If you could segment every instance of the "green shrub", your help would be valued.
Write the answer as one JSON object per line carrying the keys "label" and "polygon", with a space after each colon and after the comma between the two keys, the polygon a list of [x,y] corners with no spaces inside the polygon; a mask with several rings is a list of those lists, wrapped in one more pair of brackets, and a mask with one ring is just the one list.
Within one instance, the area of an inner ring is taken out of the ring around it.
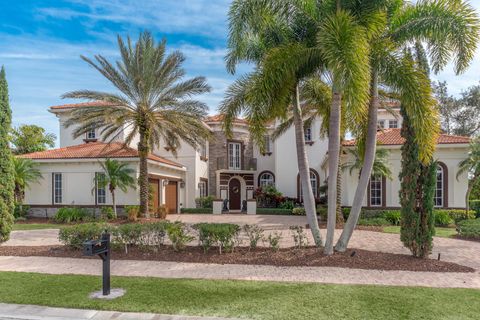
{"label": "green shrub", "polygon": [[263,229],[257,225],[249,225],[247,224],[243,226],[243,229],[247,236],[249,240],[249,249],[254,249],[257,247],[258,241],[262,240],[264,237],[264,229]]}
{"label": "green shrub", "polygon": [[457,229],[459,235],[466,238],[479,239],[480,239],[480,220],[478,217],[477,219],[467,220],[460,221],[458,224]]}
{"label": "green shrub", "polygon": [[262,215],[290,215],[292,214],[292,210],[288,209],[274,208],[257,208],[257,209],[256,213]]}
{"label": "green shrub", "polygon": [[383,215],[383,218],[390,222],[390,224],[395,225],[400,225],[401,217],[401,212],[398,210],[387,210],[389,211],[385,211]]}
{"label": "green shrub", "polygon": [[196,198],[195,201],[197,208],[202,209],[212,209],[213,207],[213,203],[214,197],[210,195],[210,196]]}
{"label": "green shrub", "polygon": [[468,213],[465,210],[461,209],[435,209],[434,211],[435,213],[442,212],[441,214],[445,214],[444,212],[456,223],[457,223],[463,220],[475,219],[476,215],[474,210],[469,210]]}
{"label": "green shrub", "polygon": [[296,207],[292,209],[292,214],[295,215],[306,215],[305,208],[303,207]]}
{"label": "green shrub", "polygon": [[238,235],[241,227],[235,224],[221,223],[199,223],[193,227],[199,231],[199,240],[205,252],[209,250],[212,245],[216,245],[219,249],[219,253],[221,254],[223,250],[232,252],[238,239]]}
{"label": "green shrub", "polygon": [[342,207],[342,214],[345,221],[347,220],[350,214],[351,208],[347,207]]}
{"label": "green shrub", "polygon": [[25,218],[30,208],[30,206],[21,204],[15,204],[14,211],[14,217],[17,221],[18,218]]}
{"label": "green shrub", "polygon": [[327,220],[328,211],[328,207],[323,205],[319,205],[318,207],[317,205],[316,212],[318,216],[319,216],[320,220],[325,221]]}
{"label": "green shrub", "polygon": [[167,225],[167,234],[170,241],[173,247],[174,251],[180,251],[184,249],[187,243],[191,242],[195,238],[187,233],[185,224],[179,221],[172,222]]}
{"label": "green shrub", "polygon": [[102,206],[100,212],[101,210],[101,218],[104,220],[110,220],[115,218],[115,214],[113,208],[109,206]]}
{"label": "green shrub", "polygon": [[358,225],[369,226],[382,226],[391,225],[390,221],[389,221],[384,218],[380,217],[375,217],[377,218],[363,218],[358,221]]}
{"label": "green shrub", "polygon": [[454,223],[455,222],[453,218],[450,216],[448,211],[446,210],[434,210],[435,224],[435,226],[448,226]]}
{"label": "green shrub", "polygon": [[292,210],[295,206],[294,202],[291,200],[287,200],[283,202],[281,202],[278,206],[278,208],[283,209]]}
{"label": "green shrub", "polygon": [[102,233],[109,227],[105,224],[91,223],[81,224],[62,227],[59,231],[59,241],[65,245],[69,246],[76,249],[83,249],[83,243],[87,240],[96,240],[100,238]]}
{"label": "green shrub", "polygon": [[308,239],[306,234],[304,231],[303,227],[299,226],[290,226],[289,228],[291,232],[294,242],[295,247],[300,249],[308,245]]}
{"label": "green shrub", "polygon": [[181,208],[180,212],[186,214],[211,214],[213,213],[212,208]]}
{"label": "green shrub", "polygon": [[69,207],[63,207],[58,210],[54,218],[54,220],[58,223],[69,223],[76,222],[85,221],[89,219],[92,219],[92,215],[85,208]]}
{"label": "green shrub", "polygon": [[474,210],[476,214],[476,218],[479,218],[480,216],[480,200],[470,200],[469,203],[470,209]]}
{"label": "green shrub", "polygon": [[280,246],[280,241],[282,237],[282,233],[276,231],[268,235],[267,239],[269,243],[271,249],[275,252],[279,250]]}
{"label": "green shrub", "polygon": [[133,222],[137,220],[139,215],[140,207],[137,205],[129,205],[125,206],[125,211],[127,212],[128,220]]}

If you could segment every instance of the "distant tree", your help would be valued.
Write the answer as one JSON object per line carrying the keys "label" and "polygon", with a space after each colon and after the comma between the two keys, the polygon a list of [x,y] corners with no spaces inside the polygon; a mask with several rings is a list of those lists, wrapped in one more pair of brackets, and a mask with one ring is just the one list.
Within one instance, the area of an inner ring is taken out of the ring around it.
{"label": "distant tree", "polygon": [[42,177],[37,164],[30,159],[25,158],[13,157],[14,171],[15,189],[14,193],[15,199],[15,204],[22,204],[24,199],[25,189],[32,183],[39,181]]}
{"label": "distant tree", "polygon": [[480,137],[471,142],[469,152],[467,158],[463,160],[459,163],[459,169],[456,176],[458,181],[459,176],[465,173],[467,173],[469,176],[468,186],[465,199],[466,203],[466,210],[468,213],[469,207],[469,202],[471,193],[473,188],[480,185]]}
{"label": "distant tree", "polygon": [[8,85],[4,68],[2,67],[0,71],[0,242],[8,240],[13,222],[14,202],[14,172],[12,160],[12,156],[9,144],[9,135],[11,128],[11,110],[9,104]]}
{"label": "distant tree", "polygon": [[22,125],[17,128],[12,128],[11,139],[11,143],[13,146],[13,150],[14,154],[24,154],[41,151],[54,147],[55,145],[56,136],[52,133],[46,133],[44,128],[36,125]]}
{"label": "distant tree", "polygon": [[448,89],[446,81],[442,82],[436,82],[432,83],[433,90],[436,98],[438,102],[440,114],[441,124],[441,128],[444,133],[449,134],[453,134],[454,124],[454,116],[458,109],[460,105],[457,99],[452,96],[448,94]]}
{"label": "distant tree", "polygon": [[112,201],[114,212],[114,217],[117,218],[117,213],[115,193],[118,187],[121,191],[126,192],[128,188],[135,188],[135,179],[133,178],[135,171],[131,168],[129,168],[127,163],[115,160],[107,159],[104,163],[100,163],[103,170],[103,174],[95,176],[95,183],[97,187],[104,188],[108,188],[112,196]]}

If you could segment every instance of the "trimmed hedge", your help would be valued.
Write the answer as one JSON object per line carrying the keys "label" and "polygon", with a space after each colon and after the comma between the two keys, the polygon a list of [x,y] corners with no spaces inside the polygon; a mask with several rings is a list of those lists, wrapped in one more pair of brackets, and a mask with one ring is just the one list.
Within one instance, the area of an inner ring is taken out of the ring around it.
{"label": "trimmed hedge", "polygon": [[470,200],[469,203],[470,209],[476,212],[476,218],[480,218],[480,200]]}
{"label": "trimmed hedge", "polygon": [[480,219],[478,218],[476,219],[460,221],[457,227],[458,234],[462,237],[476,239],[480,239]]}
{"label": "trimmed hedge", "polygon": [[288,209],[272,208],[257,208],[256,214],[265,215],[290,215],[292,214],[292,210]]}
{"label": "trimmed hedge", "polygon": [[369,218],[361,219],[358,221],[358,225],[365,226],[387,226],[392,224],[391,222],[384,218],[380,217],[375,217],[377,218]]}
{"label": "trimmed hedge", "polygon": [[211,214],[213,213],[213,209],[211,208],[181,208],[180,212],[182,213],[189,214]]}

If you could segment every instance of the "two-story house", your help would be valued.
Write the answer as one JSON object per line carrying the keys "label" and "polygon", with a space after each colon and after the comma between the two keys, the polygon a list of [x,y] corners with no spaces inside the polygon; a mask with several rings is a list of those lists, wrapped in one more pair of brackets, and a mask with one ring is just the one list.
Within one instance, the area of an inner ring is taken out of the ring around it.
{"label": "two-story house", "polygon": [[[181,208],[196,207],[195,198],[211,195],[222,200],[227,198],[230,212],[241,212],[243,201],[253,198],[255,189],[260,186],[273,185],[286,196],[301,199],[302,193],[297,163],[294,131],[292,127],[273,142],[267,134],[265,151],[261,152],[258,146],[253,143],[250,137],[248,123],[242,119],[234,120],[232,137],[228,139],[222,129],[222,119],[219,115],[207,117],[204,121],[212,133],[212,138],[197,149],[184,143],[177,151],[176,157],[163,145],[153,151],[149,158],[149,169],[153,209],[162,204],[167,206],[170,213],[179,212]],[[73,108],[89,104],[82,103],[49,107],[50,111],[58,117],[60,128],[60,148],[26,155],[39,164],[43,179],[26,190],[25,203],[31,206],[31,213],[38,216],[53,215],[59,207],[69,206],[97,207],[111,204],[110,193],[95,186],[94,176],[101,173],[100,161],[110,158],[128,162],[138,175],[138,154],[135,140],[125,148],[122,143],[125,132],[119,132],[115,142],[108,145],[99,135],[100,128],[88,132],[85,136],[74,139],[72,135],[74,127],[65,128],[64,124]],[[387,109],[381,108],[378,113],[378,147],[390,150],[389,162],[392,173],[392,180],[382,177],[371,177],[364,205],[370,207],[399,207],[398,192],[400,188],[399,174],[401,155],[400,149],[403,141],[400,135],[401,119],[398,105],[391,103]],[[465,158],[468,150],[469,138],[441,134],[438,140],[434,158],[439,162],[435,200],[436,207],[465,208],[465,194],[469,180],[466,174],[456,177],[459,162]],[[326,182],[328,172],[326,164],[328,144],[327,138],[320,135],[322,119],[315,119],[305,131],[306,149],[311,169],[310,180],[315,196],[319,197],[320,186]],[[358,173],[345,171],[343,175],[342,205],[351,206],[358,181]],[[125,193],[118,190],[117,203],[121,206],[139,204],[138,190],[131,189]],[[347,140],[344,144],[345,148],[355,148],[355,140]],[[343,162],[351,161],[348,154],[343,154]],[[272,132],[277,124],[273,123],[267,129]]]}

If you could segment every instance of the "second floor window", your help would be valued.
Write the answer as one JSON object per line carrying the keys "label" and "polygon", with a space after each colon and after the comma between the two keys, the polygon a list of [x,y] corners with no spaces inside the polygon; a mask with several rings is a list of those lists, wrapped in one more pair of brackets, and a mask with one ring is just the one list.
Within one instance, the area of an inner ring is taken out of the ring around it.
{"label": "second floor window", "polygon": [[105,178],[105,174],[101,172],[97,172],[99,173],[96,173],[96,190],[97,204],[105,204],[106,202],[106,190],[104,185],[103,182]]}
{"label": "second floor window", "polygon": [[272,152],[271,147],[271,140],[269,135],[265,135],[264,138],[265,148],[265,152],[266,154],[270,154]]}
{"label": "second floor window", "polygon": [[206,160],[207,158],[207,148],[206,143],[202,143],[201,145],[200,143],[200,147],[199,151],[201,159],[202,159]]}
{"label": "second floor window", "polygon": [[228,145],[228,161],[229,169],[240,170],[241,168],[241,143],[233,142],[229,142]]}
{"label": "second floor window", "polygon": [[52,174],[53,192],[53,203],[56,204],[61,204],[63,200],[63,187],[62,174],[60,173],[54,173]]}
{"label": "second floor window", "polygon": [[86,139],[88,140],[92,140],[96,139],[96,130],[94,129],[92,129],[86,132]]}
{"label": "second floor window", "polygon": [[396,120],[389,120],[389,128],[398,128],[398,121]]}
{"label": "second floor window", "polygon": [[384,120],[381,120],[377,121],[377,127],[380,129],[384,129],[385,127],[385,122]]}
{"label": "second floor window", "polygon": [[305,128],[304,134],[305,138],[305,142],[311,142],[312,140],[312,131],[311,127],[307,127],[309,128]]}

